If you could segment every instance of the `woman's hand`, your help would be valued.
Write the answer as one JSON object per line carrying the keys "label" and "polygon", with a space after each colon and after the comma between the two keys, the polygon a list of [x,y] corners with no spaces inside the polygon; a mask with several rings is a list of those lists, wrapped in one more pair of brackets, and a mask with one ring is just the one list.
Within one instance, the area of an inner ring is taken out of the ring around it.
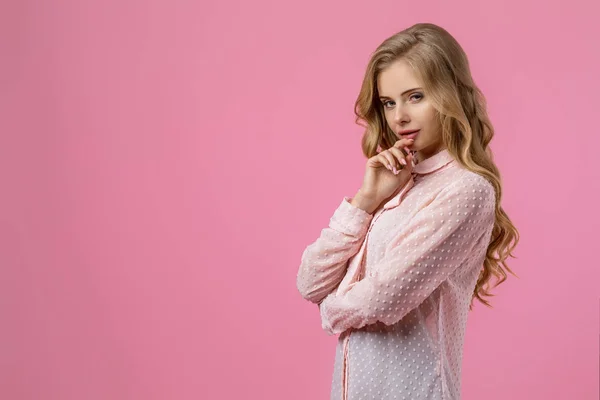
{"label": "woman's hand", "polygon": [[[366,170],[362,185],[354,199],[355,204],[371,213],[385,200],[391,197],[397,190],[405,185],[411,177],[413,157],[408,148],[415,141],[412,139],[399,139],[391,148],[387,149],[368,159],[366,166]],[[396,168],[397,173],[393,172]]]}

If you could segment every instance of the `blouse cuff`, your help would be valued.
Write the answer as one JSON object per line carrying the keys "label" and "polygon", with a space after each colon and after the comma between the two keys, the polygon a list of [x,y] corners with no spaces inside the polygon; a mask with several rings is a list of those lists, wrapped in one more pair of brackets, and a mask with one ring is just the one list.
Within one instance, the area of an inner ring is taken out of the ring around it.
{"label": "blouse cuff", "polygon": [[343,232],[356,237],[359,237],[365,234],[373,217],[373,215],[360,208],[355,206],[350,203],[351,197],[345,196],[333,215],[330,220],[330,228]]}

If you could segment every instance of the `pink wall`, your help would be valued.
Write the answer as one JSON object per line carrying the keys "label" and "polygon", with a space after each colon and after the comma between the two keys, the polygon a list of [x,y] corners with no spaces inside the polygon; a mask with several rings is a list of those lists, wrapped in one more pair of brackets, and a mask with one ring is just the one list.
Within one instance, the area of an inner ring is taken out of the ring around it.
{"label": "pink wall", "polygon": [[0,367],[0,399],[328,399],[336,338],[322,332],[317,308],[301,299],[294,285],[301,252],[319,233],[344,195],[353,195],[361,183],[365,163],[360,152],[361,128],[354,124],[352,109],[369,53],[386,37],[420,20],[443,25],[462,43],[470,58],[475,78],[488,98],[490,113],[498,133],[492,145],[505,182],[504,205],[523,236],[511,267],[518,273],[497,289],[492,311],[477,303],[468,323],[463,373],[463,399],[598,399],[598,248],[600,175],[597,165],[600,137],[598,129],[599,62],[597,4],[591,1],[413,2],[382,1],[366,10],[362,1],[257,2],[125,1],[4,1],[0,6]]}

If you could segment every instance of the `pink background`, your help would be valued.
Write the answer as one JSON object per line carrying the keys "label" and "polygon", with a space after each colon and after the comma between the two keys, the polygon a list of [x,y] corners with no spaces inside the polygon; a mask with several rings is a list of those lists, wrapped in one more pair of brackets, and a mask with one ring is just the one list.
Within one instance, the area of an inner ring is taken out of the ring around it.
{"label": "pink background", "polygon": [[361,128],[354,124],[352,109],[370,52],[386,37],[417,22],[434,22],[448,29],[467,50],[475,79],[488,98],[490,114],[497,133],[492,145],[504,179],[504,206],[523,236],[511,266],[517,274],[494,291],[493,310],[476,303],[468,324],[463,371],[463,399],[598,399],[598,344],[599,287],[598,250],[600,174],[598,170],[599,23],[596,1],[407,2],[378,1],[367,8],[362,1],[245,2],[137,1],[31,1],[2,2],[0,6],[0,324],[0,399],[328,399],[337,337],[322,332],[317,307],[302,300],[294,285],[301,253],[320,233],[344,195],[352,196],[361,184],[365,160],[360,151]]}

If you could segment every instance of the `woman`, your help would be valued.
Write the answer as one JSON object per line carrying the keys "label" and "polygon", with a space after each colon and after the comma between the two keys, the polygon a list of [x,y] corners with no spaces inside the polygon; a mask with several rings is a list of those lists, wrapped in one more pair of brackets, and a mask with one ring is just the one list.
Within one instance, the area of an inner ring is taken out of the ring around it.
{"label": "woman", "polygon": [[464,335],[468,312],[475,298],[486,305],[490,278],[494,275],[501,284],[507,277],[505,270],[516,276],[505,263],[519,240],[518,232],[500,205],[502,191],[500,175],[488,146],[494,132],[486,111],[485,99],[473,81],[464,50],[446,30],[433,24],[419,23],[386,39],[372,55],[355,105],[356,121],[367,121],[361,148],[368,159],[362,185],[354,197],[344,198],[318,239],[304,250],[297,278],[297,288],[305,299],[319,305],[323,328],[330,334],[339,334],[330,399],[459,399],[461,392],[461,368]]}

